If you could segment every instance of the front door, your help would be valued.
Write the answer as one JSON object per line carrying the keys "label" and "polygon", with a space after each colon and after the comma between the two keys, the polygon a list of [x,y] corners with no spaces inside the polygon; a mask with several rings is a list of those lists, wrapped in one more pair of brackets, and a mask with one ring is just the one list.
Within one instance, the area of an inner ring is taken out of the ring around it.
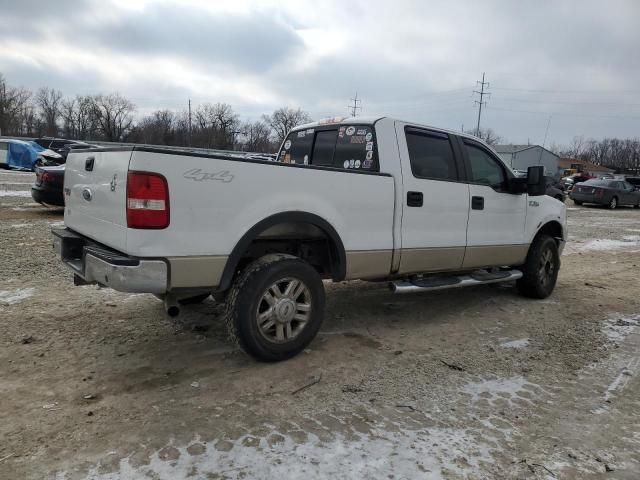
{"label": "front door", "polygon": [[404,191],[402,209],[402,247],[400,263],[400,273],[414,273],[434,271],[459,270],[462,265],[466,243],[466,233],[469,210],[469,186],[461,181],[463,165],[460,155],[456,155],[455,140],[445,133],[406,125],[398,122],[396,128],[402,167],[402,178]]}
{"label": "front door", "polygon": [[476,268],[501,265],[515,265],[524,262],[528,248],[524,238],[527,203],[528,199],[526,194],[515,195],[507,192],[507,183],[509,175],[505,166],[492,152],[481,144],[469,139],[463,139],[461,143],[465,156],[470,193],[470,209],[467,236],[467,247],[463,264],[464,268]]}

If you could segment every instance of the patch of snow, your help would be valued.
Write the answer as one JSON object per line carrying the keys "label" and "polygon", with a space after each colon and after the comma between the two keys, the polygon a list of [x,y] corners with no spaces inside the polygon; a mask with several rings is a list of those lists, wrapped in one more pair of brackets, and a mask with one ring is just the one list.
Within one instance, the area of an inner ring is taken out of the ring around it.
{"label": "patch of snow", "polygon": [[[392,475],[396,478],[422,478],[437,479],[463,476],[470,471],[477,471],[481,463],[493,463],[490,448],[479,444],[463,430],[432,428],[391,432],[381,429],[369,434],[357,434],[355,438],[349,439],[338,433],[332,441],[323,441],[313,433],[307,433],[309,440],[300,444],[284,433],[274,430],[261,439],[247,434],[232,442],[230,451],[222,451],[215,448],[216,440],[203,445],[196,436],[194,443],[199,443],[205,451],[198,455],[190,455],[187,446],[169,445],[149,456],[149,465],[133,466],[128,457],[121,460],[119,472],[101,474],[99,465],[89,470],[87,477],[96,480],[115,480],[125,478],[129,480],[147,479],[170,480],[194,476],[198,478],[273,478],[386,478]],[[171,459],[162,458],[162,451],[172,449]],[[267,440],[271,435],[279,437],[279,442],[270,444]],[[464,457],[468,463],[464,467],[453,460]]]}
{"label": "patch of snow", "polygon": [[35,292],[35,288],[26,288],[24,289],[19,289],[7,291],[4,290],[0,291],[0,303],[8,305],[13,305],[21,302],[25,299],[33,296]]}
{"label": "patch of snow", "polygon": [[622,237],[623,240],[629,242],[636,242],[640,240],[640,235],[627,235]]}
{"label": "patch of snow", "polygon": [[22,228],[30,226],[30,224],[26,223],[22,223],[18,224],[14,224],[10,226],[13,228]]}
{"label": "patch of snow", "polygon": [[574,211],[581,210],[580,208],[571,207],[567,207],[566,210],[570,211]]}
{"label": "patch of snow", "polygon": [[14,191],[0,190],[0,197],[31,197],[31,192],[29,191]]}
{"label": "patch of snow", "polygon": [[503,348],[523,348],[529,345],[529,338],[521,338],[523,339],[519,339],[506,342],[499,344]]}
{"label": "patch of snow", "polygon": [[49,222],[49,225],[52,227],[64,227],[65,225],[64,221],[56,221],[54,222]]}
{"label": "patch of snow", "polygon": [[615,250],[627,247],[638,246],[638,242],[626,241],[607,239],[595,239],[587,242],[583,245],[579,247],[579,250],[584,251],[606,251]]}
{"label": "patch of snow", "polygon": [[628,228],[630,229],[626,229],[626,231],[631,232],[640,232],[640,229]]}
{"label": "patch of snow", "polygon": [[612,314],[607,320],[601,331],[606,335],[609,340],[619,342],[640,327],[640,315],[634,315],[628,316],[617,314]]}
{"label": "patch of snow", "polygon": [[499,400],[505,400],[510,403],[517,399],[531,402],[530,399],[519,395],[519,393],[527,390],[530,394],[532,389],[537,390],[538,386],[528,382],[521,376],[516,376],[509,378],[503,378],[487,380],[482,380],[475,382],[471,382],[462,387],[461,392],[470,395],[473,403],[483,399],[492,402]]}

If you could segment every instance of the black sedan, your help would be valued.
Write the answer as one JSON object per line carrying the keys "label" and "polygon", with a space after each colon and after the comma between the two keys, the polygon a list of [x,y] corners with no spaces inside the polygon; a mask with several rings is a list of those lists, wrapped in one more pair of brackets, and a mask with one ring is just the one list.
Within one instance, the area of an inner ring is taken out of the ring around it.
{"label": "black sedan", "polygon": [[571,191],[570,198],[578,205],[585,203],[604,205],[611,209],[621,205],[629,205],[638,208],[640,205],[640,191],[631,184],[623,180],[589,180],[575,186]]}
{"label": "black sedan", "polygon": [[63,189],[65,165],[51,167],[36,167],[36,180],[31,189],[32,198],[37,202],[47,206],[64,206],[64,200]]}

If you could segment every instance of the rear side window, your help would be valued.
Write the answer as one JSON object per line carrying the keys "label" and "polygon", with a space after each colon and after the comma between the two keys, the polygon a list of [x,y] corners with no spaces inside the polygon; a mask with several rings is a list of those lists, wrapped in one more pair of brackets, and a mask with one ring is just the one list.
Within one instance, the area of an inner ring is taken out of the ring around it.
{"label": "rear side window", "polygon": [[456,181],[458,178],[457,170],[452,148],[448,136],[413,130],[406,131],[406,137],[411,167],[414,177],[427,179],[431,179],[449,181]]}
{"label": "rear side window", "polygon": [[483,184],[496,188],[503,187],[505,180],[505,174],[503,169],[495,159],[482,149],[473,145],[465,143],[465,147],[468,157],[471,170],[471,182]]}
{"label": "rear side window", "polygon": [[290,133],[285,141],[279,154],[278,161],[282,162],[345,169],[372,171],[378,171],[378,165],[377,150],[374,131],[372,126],[352,125],[329,128],[309,129]]}

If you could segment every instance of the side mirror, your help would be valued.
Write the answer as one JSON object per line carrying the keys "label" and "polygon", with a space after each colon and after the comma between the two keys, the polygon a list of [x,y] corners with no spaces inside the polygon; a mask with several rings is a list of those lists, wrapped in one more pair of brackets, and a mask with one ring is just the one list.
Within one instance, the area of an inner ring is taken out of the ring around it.
{"label": "side mirror", "polygon": [[531,196],[540,196],[545,194],[546,190],[546,183],[544,175],[544,166],[532,166],[527,168],[527,193]]}

